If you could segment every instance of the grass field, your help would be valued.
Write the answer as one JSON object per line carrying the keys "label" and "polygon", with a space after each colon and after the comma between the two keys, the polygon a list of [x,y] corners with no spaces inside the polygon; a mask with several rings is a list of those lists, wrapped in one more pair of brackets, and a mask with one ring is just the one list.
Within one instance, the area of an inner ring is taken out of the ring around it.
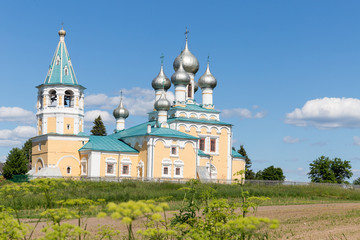
{"label": "grass field", "polygon": [[[112,202],[123,202],[131,200],[135,201],[140,200],[156,199],[166,197],[168,202],[172,209],[177,209],[184,196],[184,192],[178,189],[188,186],[184,184],[165,182],[160,183],[152,182],[131,181],[115,182],[74,181],[68,180],[65,186],[61,185],[54,188],[53,196],[55,200],[63,200],[77,198],[85,198],[93,200],[104,199],[105,203]],[[290,185],[276,185],[272,186],[258,185],[250,185],[244,184],[243,190],[249,192],[251,196],[262,196],[271,198],[262,205],[284,205],[305,204],[324,203],[347,202],[360,202],[360,189],[347,189],[335,186],[309,185],[304,186]],[[19,199],[17,201],[17,207],[25,217],[29,217],[37,212],[40,212],[45,203],[44,197],[35,192],[30,191]],[[226,184],[200,184],[199,188],[212,188],[215,190],[214,197],[219,198],[235,199],[239,198],[240,192],[239,186]],[[1,204],[8,208],[12,203],[12,199],[2,199]],[[6,184],[11,184],[8,182],[3,182],[0,187]]]}

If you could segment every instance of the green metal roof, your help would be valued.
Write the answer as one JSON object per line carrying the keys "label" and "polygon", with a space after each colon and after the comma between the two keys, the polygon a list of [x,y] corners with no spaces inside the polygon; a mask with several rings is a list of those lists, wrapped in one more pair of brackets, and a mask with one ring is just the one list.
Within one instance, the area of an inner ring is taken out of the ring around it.
{"label": "green metal roof", "polygon": [[193,111],[208,112],[219,113],[219,111],[215,111],[217,110],[203,108],[201,105],[193,104],[186,104],[186,106],[184,107],[178,106],[170,108],[173,109],[179,109]]}
{"label": "green metal roof", "polygon": [[90,136],[90,137],[89,141],[78,151],[92,150],[101,151],[122,152],[134,153],[138,153],[138,151],[122,141],[109,136]]}
{"label": "green metal roof", "polygon": [[235,158],[240,158],[245,159],[245,157],[236,151],[232,149],[232,157]]}
{"label": "green metal roof", "polygon": [[[173,138],[195,139],[199,139],[198,138],[193,136],[173,129],[167,128],[155,128],[156,121],[151,121],[120,131],[108,136],[111,136],[118,139],[122,138],[138,136],[157,136]],[[151,133],[147,133],[147,125],[150,124],[151,126]]]}
{"label": "green metal roof", "polygon": [[168,119],[168,123],[170,123],[176,121],[182,121],[198,123],[217,124],[218,125],[227,125],[231,126],[233,125],[225,122],[224,122],[213,120],[200,119],[192,118],[174,117],[176,118],[170,118]]}
{"label": "green metal roof", "polygon": [[198,156],[205,157],[210,157],[210,155],[206,154],[201,150],[198,150]]}
{"label": "green metal roof", "polygon": [[57,84],[74,85],[78,85],[78,84],[71,61],[70,57],[67,50],[66,45],[64,41],[59,41],[54,55],[51,62],[44,84]]}

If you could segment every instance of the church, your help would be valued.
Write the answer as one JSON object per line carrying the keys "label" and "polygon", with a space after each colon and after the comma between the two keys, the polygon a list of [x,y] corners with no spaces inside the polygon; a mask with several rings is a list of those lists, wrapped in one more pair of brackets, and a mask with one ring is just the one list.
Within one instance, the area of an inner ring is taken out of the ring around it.
{"label": "church", "polygon": [[[37,103],[37,136],[32,138],[32,168],[28,174],[34,177],[75,177],[113,179],[137,179],[150,180],[154,179],[173,180],[189,179],[229,181],[235,178],[234,173],[245,169],[245,162],[244,157],[232,149],[232,124],[227,123],[220,120],[220,112],[214,109],[213,94],[218,82],[210,71],[209,60],[205,73],[195,80],[195,76],[199,68],[198,59],[189,51],[187,33],[184,50],[173,61],[174,72],[170,79],[165,75],[162,63],[158,74],[151,83],[154,90],[154,110],[148,113],[148,118],[146,122],[129,128],[124,127],[126,120],[129,116],[129,112],[121,99],[118,106],[113,112],[116,129],[112,134],[105,136],[95,136],[84,133],[84,101],[85,87],[79,84],[65,43],[66,30],[62,29],[58,32],[60,38],[44,82],[38,86]],[[167,100],[166,94],[173,83],[175,90],[175,100],[171,103]],[[201,89],[202,100],[201,105],[195,101],[194,93]]]}

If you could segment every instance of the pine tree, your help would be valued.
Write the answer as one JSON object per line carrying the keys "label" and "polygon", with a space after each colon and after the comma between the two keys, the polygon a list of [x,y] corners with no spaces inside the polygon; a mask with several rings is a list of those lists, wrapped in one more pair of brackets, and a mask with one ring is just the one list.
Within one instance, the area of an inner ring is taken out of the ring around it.
{"label": "pine tree", "polygon": [[243,145],[240,145],[240,150],[239,148],[238,153],[245,157],[245,179],[249,180],[254,179],[255,179],[255,174],[251,168],[252,164],[252,163],[246,152],[246,151]]}
{"label": "pine tree", "polygon": [[91,131],[92,135],[99,136],[105,136],[107,135],[105,126],[104,125],[100,115],[94,120],[93,125],[94,123],[94,125]]}
{"label": "pine tree", "polygon": [[24,144],[22,148],[22,151],[23,149],[25,155],[28,162],[28,166],[30,170],[31,169],[32,155],[32,140],[30,139],[28,139]]}
{"label": "pine tree", "polygon": [[28,161],[26,158],[24,151],[18,148],[13,148],[9,153],[4,166],[3,169],[3,175],[6,179],[10,179],[15,175],[19,175],[26,174],[28,171]]}

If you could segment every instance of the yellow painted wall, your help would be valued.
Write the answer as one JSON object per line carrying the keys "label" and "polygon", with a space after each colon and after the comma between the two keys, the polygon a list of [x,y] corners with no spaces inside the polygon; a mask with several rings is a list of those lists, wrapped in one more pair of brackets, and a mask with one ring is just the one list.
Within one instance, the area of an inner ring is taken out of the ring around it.
{"label": "yellow painted wall", "polygon": [[[154,159],[153,174],[154,178],[161,178],[162,176],[162,160],[166,159],[170,159],[170,152],[169,148],[165,148],[164,144],[162,141],[158,141],[155,143],[154,150]],[[171,169],[171,177],[173,174],[173,169]]]}
{"label": "yellow painted wall", "polygon": [[[65,117],[64,120],[64,134],[74,134],[74,120],[73,118]],[[70,124],[70,129],[67,129],[67,125]]]}
{"label": "yellow painted wall", "polygon": [[46,96],[43,96],[43,106],[46,107],[47,105]]}
{"label": "yellow painted wall", "polygon": [[62,106],[63,104],[63,96],[60,95],[59,97],[58,106]]}
{"label": "yellow painted wall", "polygon": [[[232,160],[232,179],[235,179],[236,178],[240,180],[241,176],[234,176],[235,173],[241,170],[244,170],[245,168],[245,161],[237,160]],[[243,175],[242,177],[244,177]]]}
{"label": "yellow painted wall", "polygon": [[56,117],[48,117],[47,120],[47,133],[56,133]]}
{"label": "yellow painted wall", "polygon": [[[132,164],[131,163],[131,167],[130,171],[131,169],[130,175],[131,173],[131,177],[137,177],[137,169],[139,161],[139,159],[138,155],[130,155],[123,153],[125,154],[121,154],[120,157],[121,161],[123,159],[130,159]],[[120,171],[119,173],[121,173],[121,168]],[[145,175],[145,170],[144,173]],[[121,174],[120,175],[121,177]]]}
{"label": "yellow painted wall", "polygon": [[[43,160],[45,165],[58,165],[61,171],[64,176],[80,176],[80,156],[78,150],[83,146],[81,140],[77,141],[63,140],[49,140],[47,141],[41,141],[41,151],[38,150],[38,142],[33,142],[32,151],[32,163],[35,168],[36,160],[41,157]],[[67,166],[71,166],[71,174],[66,174],[66,170]],[[78,161],[74,160],[75,157]],[[59,162],[60,158],[62,160]]]}
{"label": "yellow painted wall", "polygon": [[115,172],[117,177],[119,173],[118,158],[118,154],[113,154],[103,153],[101,154],[100,163],[100,177],[105,177],[106,173],[106,159],[111,158],[116,160],[116,168]]}
{"label": "yellow painted wall", "polygon": [[138,158],[138,162],[137,164],[142,160],[144,164],[144,176],[142,177],[147,177],[147,142],[145,139],[144,142],[142,144],[141,148],[140,148],[138,143],[136,143],[134,148],[138,150],[139,152]]}
{"label": "yellow painted wall", "polygon": [[179,148],[179,157],[170,157],[170,150],[169,148],[165,148],[164,144],[162,141],[158,141],[155,143],[154,154],[154,178],[161,178],[162,176],[162,160],[166,159],[170,159],[172,161],[171,172],[171,176],[173,179],[174,175],[174,161],[176,160],[180,160],[184,162],[183,173],[183,177],[186,178],[195,178],[195,169],[196,165],[195,164],[196,157],[194,149],[191,143],[186,143],[184,149]]}
{"label": "yellow painted wall", "polygon": [[[196,156],[193,145],[190,143],[186,143],[184,149],[179,149],[179,159],[183,161],[184,162],[183,173],[183,177],[186,178],[195,178],[196,160]],[[172,173],[173,175],[174,171],[172,168]]]}
{"label": "yellow painted wall", "polygon": [[182,117],[186,117],[186,114],[183,113],[178,116]]}
{"label": "yellow painted wall", "polygon": [[222,135],[217,134],[215,129],[212,129],[212,135],[217,135],[219,136],[218,147],[219,151],[219,155],[213,155],[213,159],[212,163],[217,169],[217,178],[220,179],[226,179],[227,177],[227,162],[228,142],[228,135],[226,129],[222,129],[221,134]]}

